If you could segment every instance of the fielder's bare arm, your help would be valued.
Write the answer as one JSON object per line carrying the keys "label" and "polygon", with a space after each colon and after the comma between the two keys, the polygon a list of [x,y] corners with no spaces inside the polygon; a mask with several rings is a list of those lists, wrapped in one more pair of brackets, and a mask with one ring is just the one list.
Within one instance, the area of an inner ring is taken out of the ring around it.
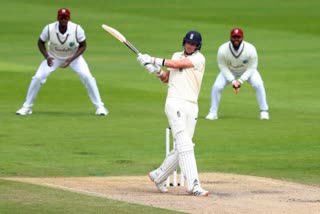
{"label": "fielder's bare arm", "polygon": [[[192,141],[196,125],[198,114],[198,98],[205,69],[205,58],[200,51],[202,43],[202,38],[200,33],[196,31],[190,31],[185,36],[182,43],[183,47],[183,51],[174,53],[171,59],[165,59],[153,57],[146,54],[139,54],[138,59],[139,63],[145,67],[150,73],[155,72],[162,82],[168,82],[168,92],[165,106],[165,110],[175,141],[175,147],[170,153],[159,167],[149,173],[149,177],[153,181],[160,192],[169,192],[165,185],[165,181],[174,171],[179,165],[187,181],[187,191],[196,196],[208,196],[209,192],[203,189],[200,183],[194,151],[194,144]],[[167,72],[161,69],[162,66],[167,67]]]}

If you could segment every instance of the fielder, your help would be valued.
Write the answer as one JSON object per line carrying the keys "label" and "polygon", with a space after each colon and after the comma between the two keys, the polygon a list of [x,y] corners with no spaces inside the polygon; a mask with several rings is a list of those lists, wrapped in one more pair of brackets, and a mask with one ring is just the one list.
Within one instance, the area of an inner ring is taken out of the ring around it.
{"label": "fielder", "polygon": [[[102,102],[95,78],[91,74],[87,64],[82,55],[86,48],[86,40],[85,33],[81,26],[70,21],[70,10],[66,8],[63,8],[58,11],[56,22],[46,25],[43,30],[38,41],[38,46],[40,51],[45,58],[40,65],[36,73],[32,78],[27,94],[26,99],[21,109],[16,112],[17,115],[28,115],[32,114],[32,106],[41,87],[46,81],[49,75],[59,67],[64,68],[69,66],[79,75],[82,82],[86,88],[89,96],[96,109],[96,115],[100,115],[104,116],[109,113]],[[48,51],[46,48],[45,43],[48,42]]]}
{"label": "fielder", "polygon": [[[147,54],[139,54],[137,59],[141,65],[145,66],[149,72],[155,72],[162,82],[168,83],[168,92],[165,106],[165,110],[174,138],[175,148],[170,153],[159,167],[149,173],[149,177],[156,185],[159,191],[164,193],[169,191],[164,184],[166,180],[174,171],[179,165],[187,181],[187,189],[188,193],[198,196],[208,196],[209,192],[201,188],[194,151],[194,144],[192,140],[194,133],[198,115],[198,98],[205,69],[205,58],[200,51],[202,43],[202,38],[200,33],[196,31],[190,31],[185,36],[182,43],[184,50],[173,54],[172,59],[165,59],[152,57]],[[168,68],[167,72],[162,71],[160,66],[164,66]]]}
{"label": "fielder", "polygon": [[217,77],[212,87],[210,112],[205,118],[209,120],[214,120],[218,119],[218,109],[221,97],[221,93],[227,84],[231,83],[234,91],[236,94],[239,93],[241,85],[246,81],[250,83],[255,90],[258,103],[260,110],[260,120],[269,120],[268,105],[266,99],[266,93],[263,81],[257,69],[258,64],[258,60],[257,53],[255,47],[251,44],[243,40],[243,31],[239,28],[235,28],[231,30],[230,37],[230,41],[223,44],[219,47],[217,59],[220,72]]}

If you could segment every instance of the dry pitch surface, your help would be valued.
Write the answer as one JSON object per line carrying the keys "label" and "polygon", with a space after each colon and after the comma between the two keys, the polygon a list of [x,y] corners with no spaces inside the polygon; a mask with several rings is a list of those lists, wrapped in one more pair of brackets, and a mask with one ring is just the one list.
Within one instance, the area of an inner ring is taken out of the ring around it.
{"label": "dry pitch surface", "polygon": [[2,179],[18,181],[46,186],[70,191],[88,195],[151,206],[190,213],[240,214],[280,214],[320,213],[320,187],[316,187],[282,181],[258,177],[229,174],[215,173],[205,173],[199,175],[203,188],[210,191],[209,197],[197,197],[186,194],[186,187],[169,187],[169,193],[158,193],[152,181],[151,183],[147,176],[113,177],[64,177],[52,178],[54,177],[40,178],[7,177]]}

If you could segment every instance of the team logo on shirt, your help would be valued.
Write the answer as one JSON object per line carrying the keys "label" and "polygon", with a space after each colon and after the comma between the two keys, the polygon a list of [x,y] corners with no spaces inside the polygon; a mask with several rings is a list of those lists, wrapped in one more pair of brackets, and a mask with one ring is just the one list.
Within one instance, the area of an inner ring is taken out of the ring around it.
{"label": "team logo on shirt", "polygon": [[248,62],[248,60],[243,60],[243,64],[247,64]]}
{"label": "team logo on shirt", "polygon": [[177,117],[180,118],[181,116],[181,115],[180,111],[177,111]]}
{"label": "team logo on shirt", "polygon": [[75,46],[75,43],[74,42],[70,42],[69,45],[71,47]]}

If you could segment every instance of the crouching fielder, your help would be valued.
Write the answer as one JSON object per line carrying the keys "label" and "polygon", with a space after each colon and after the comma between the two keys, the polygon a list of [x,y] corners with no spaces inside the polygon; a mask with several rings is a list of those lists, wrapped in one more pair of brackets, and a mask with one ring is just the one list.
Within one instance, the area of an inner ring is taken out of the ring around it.
{"label": "crouching fielder", "polygon": [[[208,196],[209,192],[201,188],[194,151],[194,144],[192,140],[194,133],[198,115],[198,98],[205,69],[205,58],[200,51],[202,43],[202,38],[200,33],[196,31],[190,31],[185,36],[182,43],[184,51],[174,53],[172,59],[165,59],[152,57],[146,54],[139,54],[138,59],[139,63],[145,67],[150,72],[155,72],[162,82],[168,82],[168,92],[165,106],[165,110],[174,138],[175,147],[170,153],[159,167],[149,173],[149,177],[156,185],[160,192],[167,192],[168,190],[165,186],[165,181],[174,171],[179,165],[187,181],[187,191],[196,196]],[[168,68],[167,72],[162,71],[160,66],[164,66]]]}
{"label": "crouching fielder", "polygon": [[217,57],[218,64],[220,71],[212,87],[210,112],[205,118],[209,120],[214,120],[218,119],[218,109],[221,97],[221,94],[227,84],[231,83],[235,94],[239,93],[241,85],[245,82],[248,81],[256,91],[256,96],[260,111],[260,120],[269,120],[268,106],[266,98],[266,93],[263,81],[260,74],[257,69],[258,65],[258,57],[256,49],[251,43],[243,41],[244,33],[240,28],[233,28],[230,33],[230,40],[219,47]]}
{"label": "crouching fielder", "polygon": [[[58,21],[50,24],[46,25],[42,32],[38,41],[38,47],[45,59],[43,60],[34,76],[33,76],[27,93],[26,100],[21,108],[15,113],[18,115],[28,115],[32,114],[32,106],[41,87],[46,81],[49,75],[59,67],[64,68],[69,66],[79,75],[82,82],[86,88],[89,96],[96,109],[96,115],[100,115],[104,116],[108,114],[108,112],[101,99],[99,91],[95,79],[90,72],[87,64],[82,55],[86,48],[86,39],[84,31],[81,26],[70,21],[70,10],[66,8],[63,8],[58,11],[57,17]],[[45,46],[46,41],[48,44],[48,52]]]}

